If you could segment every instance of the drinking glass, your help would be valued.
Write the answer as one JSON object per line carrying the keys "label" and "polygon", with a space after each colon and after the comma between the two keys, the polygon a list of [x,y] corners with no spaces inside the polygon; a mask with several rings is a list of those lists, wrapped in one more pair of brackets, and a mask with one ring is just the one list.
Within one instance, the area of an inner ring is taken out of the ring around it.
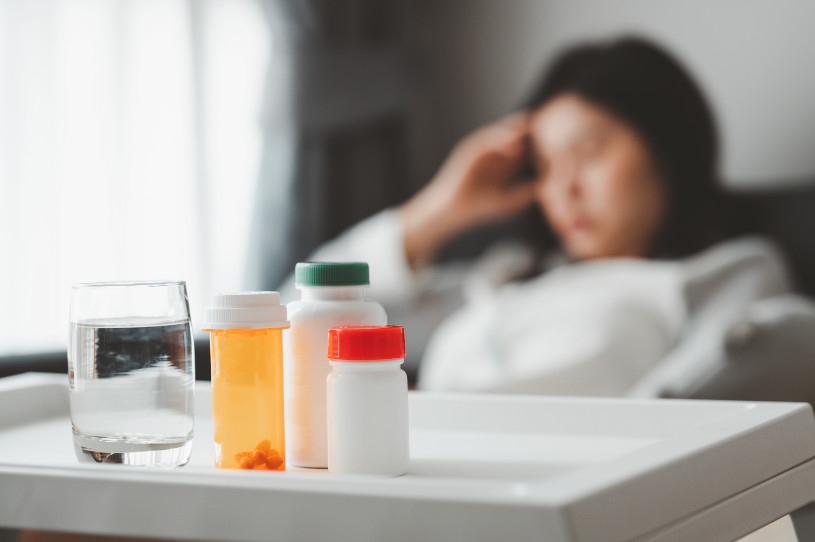
{"label": "drinking glass", "polygon": [[190,456],[193,434],[194,348],[185,281],[154,281],[150,282],[114,282],[77,284],[72,287],[70,314],[70,341],[68,353],[69,393],[74,445],[77,457],[82,462],[113,463],[170,468],[186,464]]}

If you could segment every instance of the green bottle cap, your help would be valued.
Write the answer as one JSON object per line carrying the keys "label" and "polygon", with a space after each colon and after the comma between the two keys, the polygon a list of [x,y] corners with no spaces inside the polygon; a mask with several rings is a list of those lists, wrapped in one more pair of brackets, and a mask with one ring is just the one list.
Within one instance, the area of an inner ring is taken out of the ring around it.
{"label": "green bottle cap", "polygon": [[300,262],[295,265],[295,282],[297,286],[345,286],[370,285],[368,263],[361,262]]}

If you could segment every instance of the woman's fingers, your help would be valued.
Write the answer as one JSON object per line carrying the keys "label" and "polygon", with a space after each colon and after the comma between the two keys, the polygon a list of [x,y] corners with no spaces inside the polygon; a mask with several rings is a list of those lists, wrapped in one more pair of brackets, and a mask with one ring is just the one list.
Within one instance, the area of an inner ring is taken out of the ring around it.
{"label": "woman's fingers", "polygon": [[522,151],[528,133],[529,119],[527,113],[515,113],[481,129],[465,139],[465,144],[470,143],[471,150],[475,152],[489,152],[508,153],[514,155]]}
{"label": "woman's fingers", "polygon": [[506,218],[523,210],[535,200],[532,183],[513,183],[526,157],[529,117],[527,113],[516,113],[478,130],[467,137],[456,146],[431,183],[401,207],[404,230],[406,258],[412,267],[416,268],[431,260],[441,247],[458,234],[482,224]]}
{"label": "woman's fingers", "polygon": [[472,207],[477,208],[480,218],[479,222],[489,222],[506,219],[520,213],[532,204],[535,199],[535,187],[532,182],[516,183],[507,183],[491,193],[486,193],[478,200],[472,202]]}
{"label": "woman's fingers", "polygon": [[514,212],[519,212],[525,209],[534,202],[536,195],[536,191],[534,183],[530,182],[523,182],[523,183],[511,185],[507,191],[505,202],[508,210]]}

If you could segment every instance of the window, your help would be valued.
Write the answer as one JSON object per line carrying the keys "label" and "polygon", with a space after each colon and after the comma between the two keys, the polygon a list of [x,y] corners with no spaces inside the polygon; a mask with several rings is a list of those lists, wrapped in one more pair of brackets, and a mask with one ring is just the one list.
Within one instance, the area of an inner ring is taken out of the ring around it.
{"label": "window", "polygon": [[0,354],[65,349],[71,283],[106,280],[177,278],[187,280],[195,328],[210,292],[242,288],[254,190],[263,142],[259,118],[271,41],[260,5],[251,0],[64,0],[6,0],[0,4],[0,311]]}

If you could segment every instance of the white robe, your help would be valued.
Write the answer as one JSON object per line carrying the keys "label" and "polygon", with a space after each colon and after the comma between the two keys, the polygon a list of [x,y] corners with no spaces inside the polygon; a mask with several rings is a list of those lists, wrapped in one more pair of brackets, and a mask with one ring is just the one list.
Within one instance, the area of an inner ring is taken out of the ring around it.
{"label": "white robe", "polygon": [[[702,375],[721,347],[722,335],[752,301],[789,291],[789,281],[778,252],[772,243],[758,238],[744,238],[722,243],[688,259],[669,261],[612,259],[563,264],[528,281],[512,281],[532,264],[530,252],[519,246],[501,245],[469,265],[447,264],[412,273],[405,259],[399,213],[389,209],[371,217],[318,249],[309,260],[336,261],[365,261],[370,264],[371,295],[387,308],[390,323],[405,325],[408,354],[423,351],[418,387],[429,390],[619,396],[656,393],[662,382],[652,382],[660,364],[680,367],[673,372],[663,369],[669,379],[686,369],[684,379]],[[291,279],[281,292],[290,300],[294,294]],[[704,322],[689,325],[701,313]]]}

